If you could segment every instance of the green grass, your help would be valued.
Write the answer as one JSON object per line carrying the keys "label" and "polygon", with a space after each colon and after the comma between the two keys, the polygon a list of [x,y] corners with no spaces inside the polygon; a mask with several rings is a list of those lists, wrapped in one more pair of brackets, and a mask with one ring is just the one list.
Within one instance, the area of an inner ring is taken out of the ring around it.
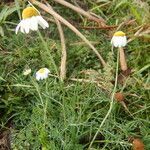
{"label": "green grass", "polygon": [[[149,38],[145,37],[137,38],[128,44],[126,51],[128,65],[135,71],[126,81],[124,85],[118,84],[116,91],[123,91],[126,98],[125,102],[127,103],[128,108],[133,115],[133,118],[128,114],[120,104],[114,101],[112,109],[103,126],[98,131],[98,129],[110,107],[111,96],[103,89],[104,88],[112,93],[114,86],[111,81],[115,79],[117,52],[116,48],[112,55],[110,43],[111,33],[116,31],[98,30],[82,30],[82,32],[89,40],[99,42],[95,46],[102,54],[107,62],[107,66],[103,69],[94,53],[85,45],[71,45],[76,42],[82,42],[69,29],[64,28],[67,45],[68,58],[67,61],[67,79],[63,84],[58,78],[50,76],[48,79],[41,81],[36,81],[35,76],[36,71],[42,67],[46,67],[51,70],[51,74],[56,75],[59,71],[61,52],[61,47],[59,37],[56,26],[50,22],[50,28],[46,30],[40,30],[40,33],[33,32],[27,35],[19,33],[16,36],[14,32],[15,25],[6,22],[1,23],[5,32],[3,37],[1,37],[0,44],[0,109],[1,120],[0,121],[1,129],[8,129],[7,124],[11,122],[12,126],[11,131],[11,143],[12,149],[17,150],[31,149],[36,150],[42,149],[43,150],[80,150],[87,149],[96,132],[99,132],[93,144],[91,149],[114,150],[129,150],[132,146],[129,139],[131,137],[137,137],[141,138],[145,145],[146,150],[150,149],[150,109],[149,98],[150,100],[149,85],[150,78],[149,71],[149,56],[148,52],[150,45],[148,42]],[[87,2],[89,9],[93,9],[93,12],[100,14],[107,20],[108,24],[120,24],[126,18],[135,18],[139,20],[134,24],[120,28],[127,33],[127,36],[131,36],[136,32],[136,28],[143,24],[143,18],[141,13],[142,9],[136,5],[132,5],[133,1],[121,1],[122,3],[116,0],[101,8],[95,8],[97,4],[89,0]],[[72,77],[90,79],[97,79],[102,87],[102,89],[93,83],[76,82],[69,79]],[[8,17],[8,22],[18,23],[17,12],[11,14],[17,18]],[[32,68],[32,73],[28,76],[23,76],[23,70],[27,67]],[[96,71],[89,75],[80,72],[90,69]],[[67,18],[68,11],[66,8],[63,15]],[[89,25],[92,23],[81,22],[81,24]],[[72,19],[80,20],[79,15]],[[63,10],[59,10],[60,6],[58,6],[58,12]],[[57,5],[54,6],[57,10]]]}

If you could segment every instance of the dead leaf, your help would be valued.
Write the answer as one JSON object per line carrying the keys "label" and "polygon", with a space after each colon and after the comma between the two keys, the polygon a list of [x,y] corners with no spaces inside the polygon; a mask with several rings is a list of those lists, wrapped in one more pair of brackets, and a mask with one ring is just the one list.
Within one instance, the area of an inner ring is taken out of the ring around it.
{"label": "dead leaf", "polygon": [[144,145],[142,141],[138,138],[137,138],[133,140],[133,150],[144,150]]}
{"label": "dead leaf", "polygon": [[0,150],[10,150],[10,131],[8,130],[4,130],[6,131],[0,132]]}

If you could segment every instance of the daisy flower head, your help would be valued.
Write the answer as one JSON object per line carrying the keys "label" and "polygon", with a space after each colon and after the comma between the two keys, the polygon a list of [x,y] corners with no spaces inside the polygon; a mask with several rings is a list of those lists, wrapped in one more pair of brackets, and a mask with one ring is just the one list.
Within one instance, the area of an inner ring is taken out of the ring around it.
{"label": "daisy flower head", "polygon": [[38,11],[39,10],[37,10],[33,7],[28,7],[24,9],[22,13],[22,19],[18,25],[17,24],[16,30],[16,34],[17,34],[19,30],[19,28],[22,33],[26,33],[28,34],[30,30],[36,31],[37,29],[38,31],[38,25],[39,25],[44,29],[49,27],[49,25],[46,20],[43,19],[43,18]]}
{"label": "daisy flower head", "polygon": [[127,42],[127,39],[125,33],[121,31],[116,31],[118,32],[115,32],[111,40],[111,44],[115,47],[122,47],[126,46]]}
{"label": "daisy flower head", "polygon": [[47,78],[49,73],[50,73],[49,69],[45,68],[42,68],[36,72],[36,79],[39,80],[37,81],[42,80]]}

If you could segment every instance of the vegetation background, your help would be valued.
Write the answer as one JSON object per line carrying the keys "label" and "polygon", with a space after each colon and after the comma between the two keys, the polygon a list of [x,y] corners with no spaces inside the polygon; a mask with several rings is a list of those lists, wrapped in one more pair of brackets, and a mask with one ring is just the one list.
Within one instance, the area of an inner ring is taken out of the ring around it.
{"label": "vegetation background", "polygon": [[[115,25],[118,27],[112,28],[98,28],[97,24],[75,12],[51,0],[47,1],[52,5],[53,9],[75,26],[86,36],[102,55],[108,64],[103,68],[100,64],[98,59],[86,44],[68,28],[63,26],[66,42],[68,56],[67,61],[67,79],[63,82],[53,75],[57,75],[55,70],[59,71],[61,55],[61,44],[59,35],[56,24],[52,22],[53,17],[42,10],[38,8],[41,13],[49,23],[49,28],[45,30],[40,29],[39,32],[32,32],[28,35],[20,33],[15,35],[15,26],[19,23],[22,11],[27,5],[26,1],[14,0],[16,1],[0,1],[0,86],[0,149],[6,149],[21,150],[40,150],[79,150],[88,149],[89,145],[91,150],[127,150],[132,149],[132,138],[139,138],[143,141],[146,150],[150,149],[150,91],[150,49],[150,6],[150,1],[136,0],[67,0],[72,4],[82,8],[87,11],[94,13],[102,17],[106,20],[107,25]],[[132,73],[122,81],[122,77],[117,86],[116,92],[120,92],[124,94],[127,107],[133,116],[131,116],[118,101],[114,101],[112,109],[108,117],[101,128],[99,128],[110,107],[111,96],[114,86],[115,74],[117,66],[117,49],[112,50],[110,42],[112,35],[118,28],[126,33],[127,37],[131,40],[125,48],[128,66],[132,69]],[[45,67],[49,68],[52,74],[49,78],[38,82],[35,78],[35,74],[41,67]],[[31,68],[33,72],[29,75],[24,77],[23,72],[26,68]],[[57,67],[58,68],[54,68],[50,58],[52,57]],[[72,81],[73,77],[75,79],[86,79],[87,81],[78,82],[80,80]],[[98,133],[93,143],[91,144],[93,138],[96,133]],[[94,83],[88,82],[92,80],[97,81]]]}

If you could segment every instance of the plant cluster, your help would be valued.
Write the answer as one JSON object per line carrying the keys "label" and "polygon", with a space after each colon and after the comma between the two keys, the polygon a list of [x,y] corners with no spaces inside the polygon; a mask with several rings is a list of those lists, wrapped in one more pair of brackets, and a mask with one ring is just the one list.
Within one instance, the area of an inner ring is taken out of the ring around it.
{"label": "plant cluster", "polygon": [[[27,2],[16,0],[6,4],[1,1],[0,8],[0,33],[1,37],[0,46],[0,61],[1,65],[0,69],[1,73],[0,78],[0,114],[1,116],[0,149],[9,149],[20,150],[24,149],[61,150],[81,150],[86,149],[90,150],[94,149],[113,150],[127,150],[129,149],[138,150],[150,149],[150,119],[149,115],[150,111],[149,98],[150,98],[149,87],[150,74],[149,73],[150,64],[148,55],[149,43],[149,35],[150,29],[148,21],[149,17],[149,2],[137,1],[132,0],[128,1],[124,0],[120,1],[116,0],[112,1],[77,1],[54,0],[44,1],[30,0]],[[18,20],[19,15],[20,23]]]}

